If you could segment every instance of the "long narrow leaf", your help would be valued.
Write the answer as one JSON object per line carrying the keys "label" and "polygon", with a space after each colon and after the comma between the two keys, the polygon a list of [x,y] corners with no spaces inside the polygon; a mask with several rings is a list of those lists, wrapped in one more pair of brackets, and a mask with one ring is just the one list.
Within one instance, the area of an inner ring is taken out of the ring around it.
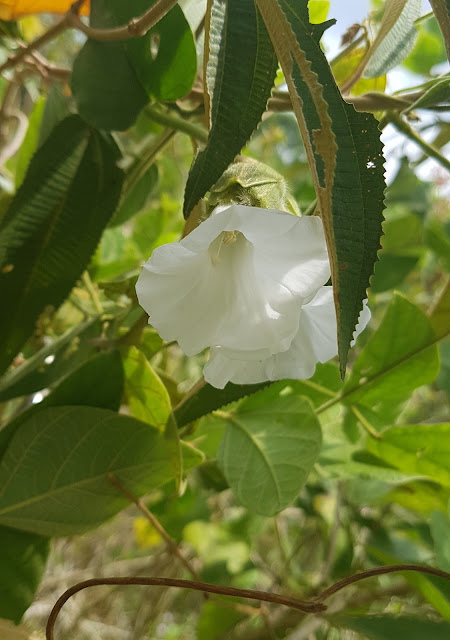
{"label": "long narrow leaf", "polygon": [[205,86],[208,113],[210,120],[210,132],[206,148],[198,154],[191,169],[186,187],[184,207],[185,218],[197,203],[215,183],[247,142],[260,121],[270,95],[277,69],[277,60],[264,23],[252,0],[209,0],[209,18],[205,40]]}
{"label": "long narrow leaf", "polygon": [[32,159],[25,179],[5,215],[6,221],[0,236],[0,296],[6,305],[7,312],[0,315],[0,330],[3,346],[0,356],[0,372],[5,369],[35,329],[40,314],[49,307],[55,309],[61,304],[87,265],[97,245],[103,230],[108,223],[116,207],[122,185],[122,173],[116,164],[120,152],[112,139],[90,128],[78,116],[70,116],[58,125],[46,142]]}
{"label": "long narrow leaf", "polygon": [[382,147],[377,122],[371,114],[356,112],[353,107],[344,101],[334,80],[328,63],[319,45],[319,39],[328,24],[314,25],[309,23],[307,1],[275,0],[271,2],[256,0],[264,18],[286,78],[313,176],[321,215],[325,229],[330,259],[338,325],[338,342],[342,377],[345,372],[348,350],[377,257],[380,244],[384,186]]}

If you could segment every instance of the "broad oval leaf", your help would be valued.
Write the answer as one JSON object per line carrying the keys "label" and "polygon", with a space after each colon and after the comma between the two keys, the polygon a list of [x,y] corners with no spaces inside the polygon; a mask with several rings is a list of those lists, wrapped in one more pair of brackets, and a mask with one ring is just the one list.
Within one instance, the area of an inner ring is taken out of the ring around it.
{"label": "broad oval leaf", "polygon": [[6,527],[0,526],[0,618],[12,620],[18,625],[27,608],[31,605],[44,570],[49,550],[49,542],[48,538],[26,532],[20,531]]}
{"label": "broad oval leaf", "polygon": [[138,79],[124,50],[123,42],[100,42],[93,40],[88,40],[78,54],[74,62],[71,77],[71,90],[77,105],[78,113],[88,122],[99,129],[120,131],[128,129],[134,122],[142,108],[148,103],[148,96]]}
{"label": "broad oval leaf", "polygon": [[[142,108],[146,105],[150,95],[164,101],[173,101],[187,94],[194,82],[196,70],[196,51],[192,33],[180,7],[175,6],[151,29],[143,36],[120,42],[103,42],[88,40],[78,55],[74,63],[72,78],[72,89],[80,114],[96,127],[111,130],[125,130],[133,124]],[[90,24],[97,28],[112,28],[126,24],[130,20],[145,13],[156,0],[93,0]]]}
{"label": "broad oval leaf", "polygon": [[[54,385],[72,369],[76,367],[94,353],[95,349],[88,341],[98,336],[101,329],[101,324],[98,318],[92,318],[71,328],[43,347],[19,366],[11,370],[0,379],[0,403],[15,397],[31,394]],[[76,342],[78,349],[70,349]],[[49,356],[52,362],[46,361]]]}
{"label": "broad oval leaf", "polygon": [[[5,452],[12,437],[17,431],[22,423],[30,418],[33,414],[41,411],[44,407],[69,405],[88,406],[118,411],[123,393],[124,375],[121,358],[118,351],[112,351],[98,354],[77,368],[73,369],[40,403],[32,405],[25,411],[21,413],[0,430],[0,460]],[[69,363],[75,364],[70,358]]]}
{"label": "broad oval leaf", "polygon": [[[170,450],[164,438],[155,428],[134,419],[104,409],[68,406],[42,409],[22,423],[12,438],[0,466],[0,524],[47,536],[61,536],[77,534],[99,525],[129,504],[129,499],[108,481],[108,474],[115,474],[123,485],[135,495],[139,496],[173,479],[173,470]],[[201,463],[202,455],[185,444],[182,448],[186,469]]]}
{"label": "broad oval leaf", "polygon": [[57,126],[44,144],[33,157],[23,183],[7,210],[0,236],[0,296],[8,305],[8,312],[0,315],[0,331],[4,345],[0,358],[0,372],[5,369],[34,330],[39,315],[48,307],[57,308],[64,300],[87,265],[96,248],[102,232],[111,218],[119,198],[123,173],[116,165],[120,152],[112,139],[90,128],[77,116],[70,116]]}
{"label": "broad oval leaf", "polygon": [[386,463],[406,473],[425,476],[434,482],[438,482],[445,486],[450,486],[450,472],[448,464],[450,457],[450,422],[440,424],[434,424],[395,426],[383,432],[383,437],[379,440],[370,438],[367,442],[367,447],[369,451],[377,456]]}
{"label": "broad oval leaf", "polygon": [[[142,37],[130,39],[125,42],[125,51],[138,77],[148,94],[161,101],[173,101],[183,97],[189,92],[194,82],[197,69],[197,59],[195,43],[190,27],[180,7],[176,4],[163,18]],[[107,0],[108,7],[118,24],[123,24],[132,16],[143,14],[157,0],[111,0]]]}
{"label": "broad oval leaf", "polygon": [[124,353],[123,362],[125,377],[125,393],[129,408],[132,416],[155,427],[160,431],[164,431],[167,422],[171,411],[170,399],[166,388],[147,360],[144,354],[135,347],[131,347]]}
{"label": "broad oval leaf", "polygon": [[304,143],[314,180],[320,213],[324,224],[331,267],[338,324],[338,343],[342,377],[345,372],[348,351],[380,246],[384,187],[385,189],[382,148],[377,120],[370,114],[356,112],[353,107],[344,101],[332,75],[329,65],[320,47],[319,39],[329,24],[311,25],[308,18],[307,2],[299,3],[294,0],[277,0],[272,3],[257,0],[284,72]]}
{"label": "broad oval leaf", "polygon": [[286,507],[295,499],[307,478],[319,454],[321,445],[321,429],[317,418],[308,400],[295,394],[287,395],[280,394],[280,385],[274,386],[242,401],[237,408],[224,416],[227,426],[218,454],[219,465],[239,501],[252,512],[267,516],[274,515]]}
{"label": "broad oval leaf", "polygon": [[205,88],[207,92],[207,106],[210,123],[210,130],[206,148],[198,153],[190,172],[186,186],[184,206],[184,214],[186,218],[196,204],[219,179],[224,171],[245,145],[260,122],[272,89],[277,69],[277,59],[264,23],[252,0],[211,0],[205,40]]}
{"label": "broad oval leaf", "polygon": [[421,310],[401,295],[395,294],[378,329],[368,342],[356,360],[350,376],[343,389],[342,400],[346,403],[358,403],[372,408],[378,403],[391,403],[395,401],[404,400],[413,389],[430,382],[439,374],[439,359],[435,336],[429,320]]}
{"label": "broad oval leaf", "polygon": [[65,377],[55,389],[42,401],[41,406],[55,406],[79,404],[117,411],[120,407],[124,384],[124,373],[120,353],[116,350],[98,354],[88,360]]}

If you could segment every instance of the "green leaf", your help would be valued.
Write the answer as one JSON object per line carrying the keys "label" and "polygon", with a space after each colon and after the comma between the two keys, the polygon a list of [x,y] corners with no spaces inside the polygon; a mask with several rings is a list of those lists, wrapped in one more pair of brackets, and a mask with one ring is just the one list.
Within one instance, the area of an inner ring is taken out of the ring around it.
{"label": "green leaf", "polygon": [[63,88],[56,84],[52,84],[49,89],[40,126],[38,146],[39,147],[45,142],[56,126],[58,124],[71,113],[70,106],[70,101],[68,96],[63,93]]}
{"label": "green leaf", "polygon": [[429,315],[430,322],[432,326],[437,339],[441,339],[447,336],[450,331],[450,276],[440,294],[436,304],[432,308]]}
{"label": "green leaf", "polygon": [[372,292],[379,293],[398,286],[416,265],[423,252],[423,226],[419,216],[411,213],[387,219],[383,226],[384,235],[382,243],[383,249],[380,255],[380,259],[375,268],[375,274],[371,281]]}
{"label": "green leaf", "polygon": [[203,605],[197,624],[197,640],[219,640],[224,637],[224,634],[230,634],[237,623],[243,619],[244,614],[233,609],[226,608],[208,600]]}
{"label": "green leaf", "polygon": [[43,116],[46,99],[41,95],[36,102],[30,115],[28,123],[28,128],[18,154],[17,164],[15,176],[15,183],[16,189],[23,182],[29,163],[38,146],[40,127]]}
{"label": "green leaf", "polygon": [[423,216],[427,214],[430,209],[432,200],[432,187],[431,183],[420,180],[415,174],[409,164],[409,160],[404,156],[400,162],[400,166],[393,182],[389,187],[387,191],[387,205],[398,205],[409,208],[409,212],[415,212]]}
{"label": "green leaf", "polygon": [[[131,126],[151,95],[162,101],[172,101],[182,97],[188,93],[194,80],[196,71],[196,48],[191,31],[181,9],[177,5],[143,36],[122,42],[100,42],[92,40],[87,41],[74,62],[72,78],[72,90],[78,106],[79,113],[94,126],[109,130],[124,130]],[[156,0],[129,0],[125,2],[118,0],[92,0],[91,25],[97,28],[112,28],[126,23],[131,19],[146,12]]]}
{"label": "green leaf", "polygon": [[[332,68],[334,76],[338,85],[343,86],[354,74],[365,54],[367,47],[364,46],[351,49],[344,57],[339,57],[336,61],[332,62]],[[386,75],[375,78],[361,78],[351,87],[351,95],[359,95],[373,91],[384,92],[386,85]]]}
{"label": "green leaf", "polygon": [[210,130],[206,148],[198,153],[190,172],[186,186],[184,206],[185,218],[202,197],[219,179],[224,171],[245,145],[258,125],[266,108],[277,70],[277,60],[264,23],[252,0],[241,0],[237,3],[230,0],[211,0],[209,17],[205,37],[207,44],[206,76],[204,82],[208,97],[206,105],[210,124]]}
{"label": "green leaf", "polygon": [[120,152],[113,140],[91,129],[77,116],[70,116],[57,126],[46,142],[33,157],[23,184],[10,204],[0,236],[0,297],[8,302],[8,313],[0,316],[0,331],[4,346],[0,360],[0,371],[4,370],[34,330],[39,315],[50,306],[56,308],[62,303],[85,268],[94,252],[103,230],[114,212],[121,189],[122,175],[116,164]]}
{"label": "green leaf", "polygon": [[431,0],[431,4],[436,18],[438,22],[440,29],[443,35],[446,46],[447,53],[447,57],[450,61],[450,0],[445,0],[445,2],[437,0]]}
{"label": "green leaf", "polygon": [[[174,101],[188,94],[193,84],[197,69],[197,60],[195,42],[190,28],[181,8],[176,5],[153,27],[142,37],[127,40],[124,44],[125,51],[138,77],[148,94],[161,101]],[[129,0],[125,3],[121,0],[106,0],[108,10],[113,17],[115,25],[126,23],[131,17],[145,13],[151,5],[155,4],[156,0]]]}
{"label": "green leaf", "polygon": [[125,392],[128,405],[132,416],[155,427],[163,432],[171,412],[171,406],[168,392],[158,376],[154,371],[142,352],[135,347],[130,347],[124,354],[123,363],[125,375]]}
{"label": "green leaf", "polygon": [[[403,110],[403,114],[420,108],[428,108],[440,105],[444,105],[450,103],[450,77],[438,78],[430,84],[430,86],[409,106]],[[433,140],[433,146],[440,148]],[[444,131],[447,123],[443,124]]]}
{"label": "green leaf", "polygon": [[274,386],[240,402],[236,408],[222,416],[227,426],[218,454],[219,465],[239,501],[252,512],[271,517],[286,507],[297,496],[306,480],[319,454],[321,443],[321,432],[319,423],[308,400],[293,394],[284,396],[279,385]]}
{"label": "green leaf", "polygon": [[257,0],[284,73],[312,172],[321,216],[324,224],[331,267],[338,323],[338,343],[342,377],[345,371],[348,351],[380,246],[384,183],[382,149],[377,121],[371,114],[357,112],[343,100],[319,43],[319,38],[329,24],[313,25],[309,23],[306,2],[300,4],[294,0],[278,0],[272,3]]}
{"label": "green leaf", "polygon": [[331,623],[350,629],[358,633],[371,640],[422,640],[429,638],[435,640],[447,640],[450,634],[450,623],[424,619],[418,617],[381,615],[377,616],[361,616],[339,615],[330,619]]}
{"label": "green leaf", "polygon": [[[419,25],[417,40],[414,47],[408,56],[403,62],[404,66],[415,73],[423,75],[429,75],[433,66],[438,64],[445,63],[447,59],[446,57],[445,44],[438,26],[435,19],[430,19]],[[448,89],[447,91],[447,100],[448,98]]]}
{"label": "green leaf", "polygon": [[[74,535],[99,525],[129,504],[129,499],[108,481],[108,474],[115,474],[123,485],[135,495],[139,496],[173,479],[171,455],[163,436],[155,428],[131,418],[103,409],[71,406],[43,409],[24,421],[14,435],[0,465],[0,524],[43,535],[54,536]],[[183,451],[185,469],[201,463],[202,455],[185,444]]]}
{"label": "green leaf", "polygon": [[440,511],[436,511],[431,515],[430,525],[431,533],[433,538],[437,564],[442,570],[450,572],[450,517],[446,514]]}
{"label": "green leaf", "polygon": [[[230,382],[222,389],[215,388],[208,384],[203,382],[197,391],[181,402],[174,412],[179,427],[184,426],[214,411],[243,398],[253,394],[272,385],[272,382],[244,385],[236,385]],[[317,407],[336,395],[342,386],[337,367],[331,363],[323,364],[319,363],[316,368],[316,372],[312,378],[307,380],[284,380],[284,385],[294,390],[300,395],[307,396]]]}
{"label": "green leaf", "polygon": [[383,252],[375,268],[375,274],[371,281],[371,288],[374,293],[381,293],[399,286],[410,272],[415,268],[420,256],[409,256],[392,254],[388,252]]}
{"label": "green leaf", "polygon": [[[20,365],[3,376],[0,380],[0,403],[15,397],[31,394],[53,385],[70,371],[92,354],[94,347],[87,342],[98,335],[102,326],[96,317],[76,325],[49,343]],[[45,362],[49,358],[54,358],[53,362]]]}
{"label": "green leaf", "polygon": [[313,24],[319,24],[325,21],[328,15],[330,4],[330,0],[309,0],[308,5],[308,9],[310,17],[310,22]]}
{"label": "green leaf", "polygon": [[87,406],[107,409],[118,411],[120,407],[124,384],[124,374],[121,357],[118,350],[98,354],[74,370],[41,402],[41,406],[55,406],[79,404]]}
{"label": "green leaf", "polygon": [[174,409],[174,414],[179,427],[189,424],[197,419],[246,396],[250,395],[272,384],[271,382],[265,382],[252,385],[236,385],[232,383],[228,383],[223,389],[218,389],[206,383],[202,384],[197,392],[181,402],[179,406]]}
{"label": "green leaf", "polygon": [[[121,225],[144,208],[157,184],[158,178],[158,170],[156,165],[152,164],[143,174],[136,172],[130,171],[125,178],[124,189],[119,206],[110,223],[110,227]],[[139,170],[139,160],[135,165]]]}
{"label": "green leaf", "polygon": [[388,0],[380,29],[365,59],[366,61],[364,72],[365,77],[370,78],[384,75],[388,70],[401,63],[413,48],[418,34],[414,21],[420,16],[422,8],[422,0]]}
{"label": "green leaf", "polygon": [[450,457],[450,423],[437,424],[396,426],[384,431],[381,440],[369,439],[366,445],[367,449],[386,463],[403,472],[427,477],[436,483],[440,483],[445,486],[450,486],[450,472],[448,464]]}
{"label": "green leaf", "polygon": [[3,456],[12,437],[24,421],[28,420],[30,416],[46,407],[52,406],[73,405],[91,406],[115,411],[119,409],[123,392],[124,376],[120,354],[116,350],[108,353],[98,354],[77,368],[72,369],[59,385],[37,405],[33,405],[10,422],[0,431],[0,458]]}
{"label": "green leaf", "polygon": [[450,229],[447,229],[445,223],[440,221],[441,220],[435,218],[428,221],[425,230],[425,242],[441,260],[444,267],[447,272],[450,272]]}
{"label": "green leaf", "polygon": [[18,625],[27,608],[31,605],[44,570],[49,550],[49,540],[41,536],[0,526],[0,618],[12,620]]}
{"label": "green leaf", "polygon": [[395,293],[378,329],[368,342],[356,360],[349,378],[343,388],[342,398],[345,404],[356,403],[371,407],[379,403],[390,403],[405,399],[413,389],[430,382],[439,374],[439,359],[435,336],[429,320],[421,310],[399,294]]}
{"label": "green leaf", "polygon": [[121,42],[101,42],[89,39],[78,54],[73,64],[71,79],[71,90],[77,105],[78,113],[89,123],[95,127],[106,130],[126,130],[133,124],[142,108],[148,103],[148,97],[143,87],[139,81],[125,52]]}

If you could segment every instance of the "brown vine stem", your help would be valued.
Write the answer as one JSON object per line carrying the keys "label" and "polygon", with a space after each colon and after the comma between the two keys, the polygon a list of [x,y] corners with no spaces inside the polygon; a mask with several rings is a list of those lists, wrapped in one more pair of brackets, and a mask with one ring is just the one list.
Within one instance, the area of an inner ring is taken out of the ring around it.
{"label": "brown vine stem", "polygon": [[371,577],[397,572],[407,571],[411,571],[428,574],[450,580],[450,573],[431,567],[423,565],[411,564],[397,564],[379,567],[352,575],[342,579],[332,585],[313,598],[313,601],[320,602],[328,598],[347,586]]}
{"label": "brown vine stem", "polygon": [[75,584],[63,593],[54,605],[47,622],[46,631],[46,640],[54,640],[54,628],[59,613],[66,602],[75,594],[89,587],[111,585],[129,585],[152,586],[174,587],[221,595],[261,601],[281,605],[307,613],[314,613],[318,614],[327,610],[322,601],[330,597],[340,590],[350,585],[367,578],[396,572],[411,571],[433,575],[450,580],[450,573],[427,566],[412,564],[397,564],[380,567],[362,572],[343,579],[335,583],[310,600],[301,600],[287,596],[252,590],[214,585],[195,581],[153,577],[149,578],[137,577],[118,577],[91,579]]}
{"label": "brown vine stem", "polygon": [[142,36],[169,12],[178,2],[178,0],[160,0],[140,17],[132,19],[125,25],[116,28],[108,29],[101,29],[93,28],[84,24],[76,13],[72,13],[68,14],[68,26],[75,28],[83,32],[88,38],[100,41],[119,41]]}
{"label": "brown vine stem", "polygon": [[70,597],[87,588],[95,586],[116,585],[130,585],[175,587],[220,595],[262,601],[282,605],[308,613],[318,613],[325,610],[326,606],[319,602],[301,600],[285,596],[258,591],[219,586],[195,581],[155,577],[150,578],[136,577],[117,577],[92,579],[81,582],[71,587],[63,593],[54,606],[47,621],[46,634],[47,640],[54,640],[54,626],[60,611]]}
{"label": "brown vine stem", "polygon": [[74,28],[84,33],[88,38],[100,41],[118,41],[142,36],[161,19],[177,4],[178,0],[160,0],[141,16],[130,20],[127,24],[111,29],[98,29],[85,25],[79,17],[79,11],[85,0],[76,0],[64,17],[41,36],[4,62],[0,67],[0,73],[9,68],[15,67],[35,50],[45,45],[67,29]]}
{"label": "brown vine stem", "polygon": [[194,579],[194,580],[198,581],[199,577],[190,563],[184,556],[178,546],[155,516],[150,511],[142,501],[131,493],[119,480],[114,473],[108,473],[108,480],[122,493],[131,501],[133,502],[162,538],[170,552],[179,560]]}
{"label": "brown vine stem", "polygon": [[61,20],[56,23],[38,38],[23,48],[15,55],[8,58],[0,67],[0,73],[9,68],[15,67],[35,50],[43,46],[56,37],[70,26],[70,19],[73,17],[78,17],[78,14],[85,0],[76,0],[71,6],[71,7]]}

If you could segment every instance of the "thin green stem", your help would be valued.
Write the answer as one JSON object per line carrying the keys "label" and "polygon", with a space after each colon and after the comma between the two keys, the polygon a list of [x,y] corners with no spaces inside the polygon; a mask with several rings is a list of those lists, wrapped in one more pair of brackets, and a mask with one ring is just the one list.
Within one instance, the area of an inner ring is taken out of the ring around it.
{"label": "thin green stem", "polygon": [[202,127],[180,117],[168,112],[164,112],[153,106],[148,106],[144,112],[147,117],[155,122],[171,129],[185,133],[191,137],[196,139],[203,143],[206,143],[208,139],[208,133]]}
{"label": "thin green stem", "polygon": [[363,427],[371,436],[377,439],[381,439],[381,435],[377,432],[371,424],[355,406],[351,407],[352,412]]}
{"label": "thin green stem", "polygon": [[103,314],[103,308],[99,298],[98,293],[87,271],[85,271],[82,276],[82,280],[83,284],[87,291],[90,297],[94,307],[97,313]]}
{"label": "thin green stem", "polygon": [[317,199],[314,199],[309,205],[305,211],[303,213],[302,211],[302,216],[309,216],[313,215],[317,205]]}
{"label": "thin green stem", "polygon": [[434,158],[444,168],[448,171],[450,171],[450,161],[441,154],[435,147],[428,143],[422,138],[396,113],[391,113],[389,116],[390,121],[397,130],[403,134],[409,139],[414,142],[430,157]]}
{"label": "thin green stem", "polygon": [[354,40],[344,49],[335,56],[330,62],[330,66],[337,63],[342,59],[356,47],[365,40],[367,40],[367,33],[366,31]]}

